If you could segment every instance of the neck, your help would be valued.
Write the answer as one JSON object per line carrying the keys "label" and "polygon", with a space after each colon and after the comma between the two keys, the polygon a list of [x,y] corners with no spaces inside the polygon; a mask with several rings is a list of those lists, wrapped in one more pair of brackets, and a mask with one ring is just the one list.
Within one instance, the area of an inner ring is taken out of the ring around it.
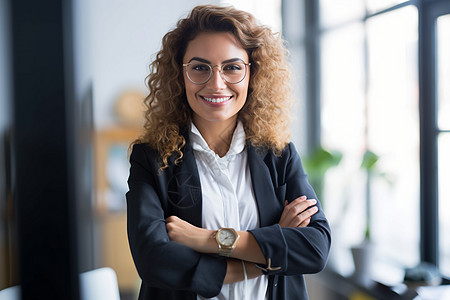
{"label": "neck", "polygon": [[234,131],[236,127],[237,122],[237,118],[229,122],[209,122],[206,124],[202,122],[199,122],[194,119],[194,123],[197,128],[207,143],[210,149],[212,150],[222,158],[228,151],[230,147]]}

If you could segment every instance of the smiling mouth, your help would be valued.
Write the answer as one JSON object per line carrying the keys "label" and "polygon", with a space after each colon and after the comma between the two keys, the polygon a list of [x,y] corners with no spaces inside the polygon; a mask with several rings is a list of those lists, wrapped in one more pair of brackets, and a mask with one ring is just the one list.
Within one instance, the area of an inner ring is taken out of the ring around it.
{"label": "smiling mouth", "polygon": [[231,99],[232,97],[233,96],[223,97],[213,97],[215,98],[203,97],[202,95],[202,99],[206,100],[207,102],[214,103],[222,103],[227,101]]}

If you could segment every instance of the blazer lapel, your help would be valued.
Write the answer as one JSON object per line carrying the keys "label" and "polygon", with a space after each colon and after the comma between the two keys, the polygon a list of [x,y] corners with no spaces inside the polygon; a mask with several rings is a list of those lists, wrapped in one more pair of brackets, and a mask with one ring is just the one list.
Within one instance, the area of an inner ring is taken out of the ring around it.
{"label": "blazer lapel", "polygon": [[183,151],[182,163],[178,166],[176,166],[173,172],[173,177],[170,181],[170,185],[168,191],[170,200],[174,214],[186,221],[198,227],[202,227],[202,194],[199,175],[194,155],[187,138],[186,148]]}
{"label": "blazer lapel", "polygon": [[265,164],[263,159],[267,152],[261,153],[257,152],[255,148],[248,143],[247,144],[248,162],[250,170],[254,193],[257,201],[260,223],[260,227],[272,225],[278,222],[279,216],[280,206],[277,199],[268,166]]}

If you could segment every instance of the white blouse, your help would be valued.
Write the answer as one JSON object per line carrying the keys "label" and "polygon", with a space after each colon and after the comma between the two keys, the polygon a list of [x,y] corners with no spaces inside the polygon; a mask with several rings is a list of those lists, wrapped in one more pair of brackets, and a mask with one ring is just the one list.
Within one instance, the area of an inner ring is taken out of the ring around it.
{"label": "white blouse", "polygon": [[[190,137],[199,174],[202,191],[202,220],[203,228],[214,230],[224,227],[233,228],[238,231],[245,231],[259,227],[258,209],[251,181],[251,176],[247,160],[247,154],[245,150],[245,133],[242,124],[239,120],[234,133],[229,150],[225,156],[220,157],[208,147],[206,142],[194,124],[191,125]],[[236,300],[265,299],[268,282],[268,277],[264,275],[254,279],[223,285],[219,295],[209,299],[220,300]],[[200,300],[206,298],[196,296]]]}

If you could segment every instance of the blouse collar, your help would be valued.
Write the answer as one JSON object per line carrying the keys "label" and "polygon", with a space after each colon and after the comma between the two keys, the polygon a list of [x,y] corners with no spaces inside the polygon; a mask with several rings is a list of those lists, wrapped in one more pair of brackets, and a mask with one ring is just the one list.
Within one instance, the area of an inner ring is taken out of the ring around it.
{"label": "blouse collar", "polygon": [[[224,157],[228,157],[233,156],[240,153],[244,150],[245,146],[245,133],[242,122],[238,119],[237,125],[233,134],[232,140],[228,151]],[[199,131],[195,125],[191,121],[191,129],[189,133],[189,136],[192,143],[192,148],[196,151],[198,151],[211,154],[216,155],[214,151],[210,149],[208,145]]]}

